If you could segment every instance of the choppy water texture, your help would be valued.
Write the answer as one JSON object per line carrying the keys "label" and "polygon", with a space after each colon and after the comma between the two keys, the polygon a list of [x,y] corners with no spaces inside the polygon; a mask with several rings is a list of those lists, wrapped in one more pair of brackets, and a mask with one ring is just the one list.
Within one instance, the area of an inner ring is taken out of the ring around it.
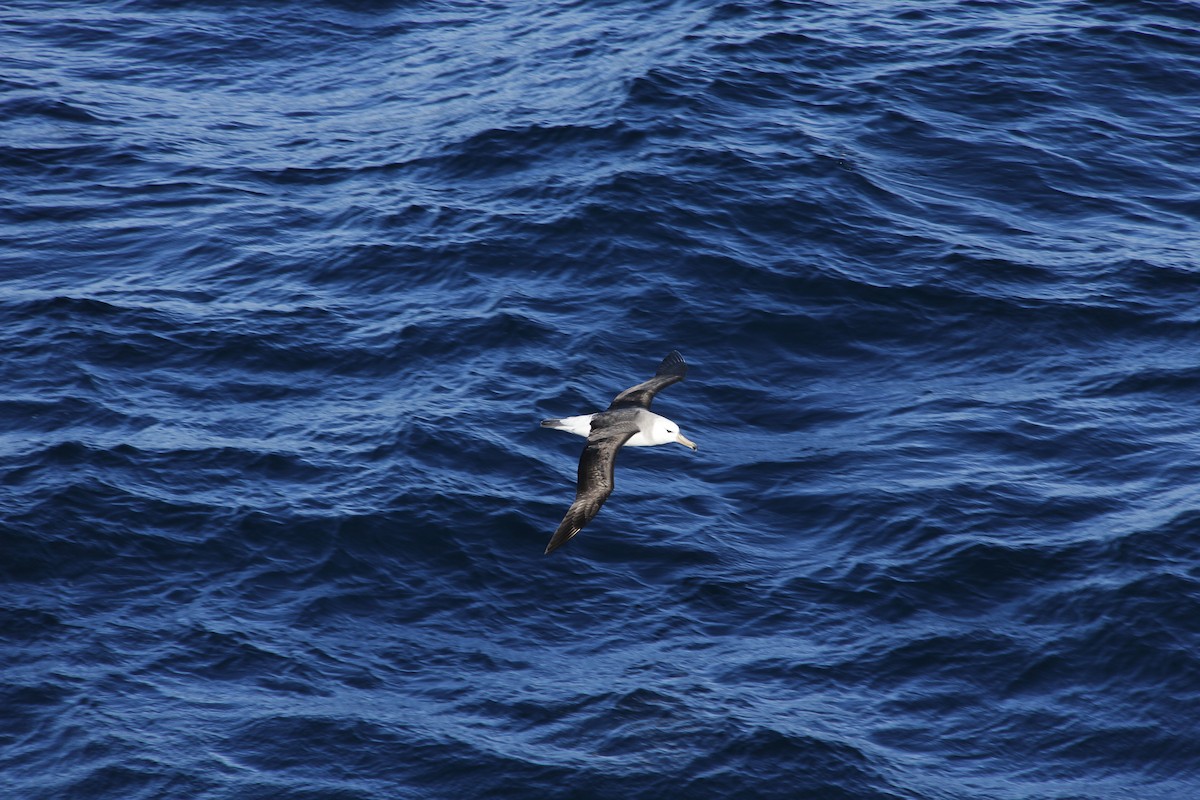
{"label": "choppy water texture", "polygon": [[[1200,12],[1192,2],[891,2],[636,2],[186,3],[9,3],[0,14],[0,386],[0,795],[25,798],[608,798],[1152,799],[1200,797],[1200,264],[1196,258],[1200,194]],[[581,439],[538,428],[539,419],[600,409],[678,347],[692,371],[655,403],[700,445],[623,452],[614,497],[584,533],[550,558],[541,553],[572,496]]]}

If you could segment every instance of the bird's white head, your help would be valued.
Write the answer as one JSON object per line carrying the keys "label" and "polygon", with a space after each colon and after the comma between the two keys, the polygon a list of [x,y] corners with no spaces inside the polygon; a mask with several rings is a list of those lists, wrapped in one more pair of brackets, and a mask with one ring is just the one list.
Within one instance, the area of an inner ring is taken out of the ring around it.
{"label": "bird's white head", "polygon": [[682,434],[674,422],[664,417],[659,416],[654,421],[652,428],[652,437],[655,444],[665,444],[675,442],[685,446],[694,451],[698,450],[697,445]]}

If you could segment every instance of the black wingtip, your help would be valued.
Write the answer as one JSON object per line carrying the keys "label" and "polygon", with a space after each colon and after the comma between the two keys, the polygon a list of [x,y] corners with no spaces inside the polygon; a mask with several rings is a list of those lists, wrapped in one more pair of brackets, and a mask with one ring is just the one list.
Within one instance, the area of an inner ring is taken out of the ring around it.
{"label": "black wingtip", "polygon": [[582,529],[578,528],[571,528],[565,529],[561,528],[555,533],[548,544],[543,555],[548,555],[560,547],[575,536]]}
{"label": "black wingtip", "polygon": [[659,366],[655,375],[685,375],[687,370],[687,365],[683,357],[680,352],[676,350],[672,350],[664,359]]}

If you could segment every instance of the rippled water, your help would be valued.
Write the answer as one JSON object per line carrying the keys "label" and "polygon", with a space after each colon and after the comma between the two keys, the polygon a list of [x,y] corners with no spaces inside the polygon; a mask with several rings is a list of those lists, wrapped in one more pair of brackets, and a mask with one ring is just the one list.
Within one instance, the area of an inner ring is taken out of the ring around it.
{"label": "rippled water", "polygon": [[[0,568],[0,795],[27,798],[770,797],[834,799],[1195,798],[1200,792],[1200,265],[1195,254],[1200,213],[1200,11],[1184,2],[641,2],[189,3],[131,0],[81,4],[28,2],[0,12]],[[699,445],[623,451],[614,496],[584,532],[550,557],[541,553],[572,497],[581,439],[537,427],[540,419],[599,410],[678,347],[691,371],[655,401]]]}

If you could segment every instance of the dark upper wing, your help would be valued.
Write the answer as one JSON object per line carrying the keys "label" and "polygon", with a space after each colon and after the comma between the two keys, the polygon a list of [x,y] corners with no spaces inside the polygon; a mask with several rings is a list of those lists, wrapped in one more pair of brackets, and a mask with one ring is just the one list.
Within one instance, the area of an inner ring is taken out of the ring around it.
{"label": "dark upper wing", "polygon": [[687,371],[687,365],[679,351],[672,351],[660,364],[654,377],[646,381],[621,392],[609,406],[609,410],[630,407],[638,407],[649,409],[656,394],[662,389],[684,379]]}
{"label": "dark upper wing", "polygon": [[593,430],[579,462],[576,497],[548,544],[545,553],[550,553],[577,534],[598,512],[613,490],[615,458],[618,450],[638,430],[634,423],[621,423]]}

